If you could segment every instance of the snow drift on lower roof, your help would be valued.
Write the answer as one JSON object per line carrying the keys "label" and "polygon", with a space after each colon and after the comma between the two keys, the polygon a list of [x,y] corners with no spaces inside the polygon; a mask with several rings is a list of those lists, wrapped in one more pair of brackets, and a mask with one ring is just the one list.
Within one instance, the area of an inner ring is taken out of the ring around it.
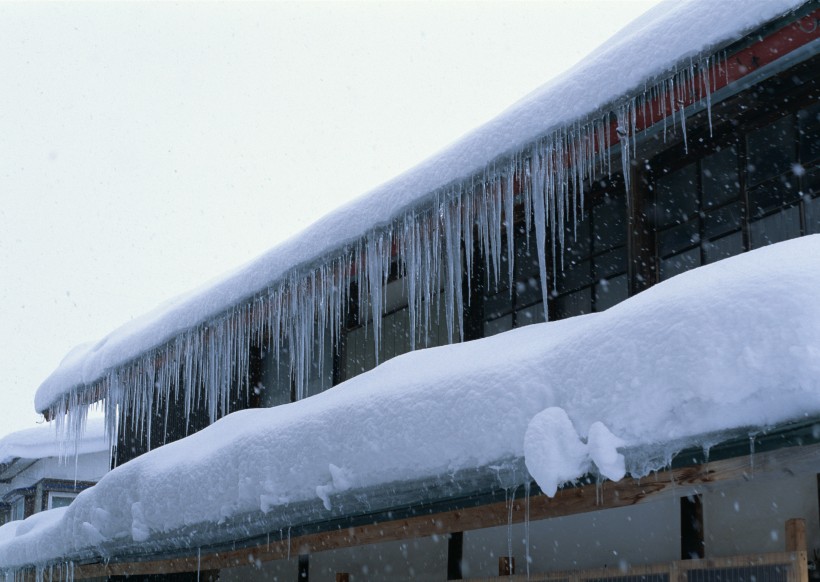
{"label": "snow drift on lower roof", "polygon": [[[191,293],[121,327],[89,349],[70,355],[38,389],[34,407],[43,412],[76,387],[98,381],[108,372],[136,358],[283,279],[296,269],[310,264],[398,218],[409,209],[431,198],[436,192],[477,175],[497,173],[495,163],[518,154],[539,138],[583,122],[604,107],[614,107],[618,102],[646,89],[646,83],[671,74],[686,60],[707,57],[728,42],[802,4],[805,0],[763,0],[739,3],[708,0],[668,1],[653,9],[601,47],[571,71],[551,81],[491,121],[415,168],[318,221],[307,230],[210,286]],[[686,61],[684,69],[689,70],[693,64]]]}
{"label": "snow drift on lower roof", "polygon": [[65,440],[60,437],[53,423],[14,432],[0,438],[0,464],[9,462],[15,458],[30,459],[38,459],[50,457],[59,457],[68,455],[92,453],[108,450],[109,444],[105,434],[105,425],[102,418],[88,419],[82,438],[75,443],[66,444]]}
{"label": "snow drift on lower roof", "polygon": [[[106,548],[145,543],[194,524],[218,522],[233,516],[283,511],[291,504],[320,499],[330,506],[338,493],[455,474],[460,470],[490,466],[526,456],[527,466],[546,492],[595,468],[604,476],[641,475],[659,468],[683,447],[716,444],[727,431],[820,417],[820,234],[760,249],[679,275],[601,313],[517,329],[491,338],[405,354],[314,397],[276,408],[239,411],[192,436],[152,451],[115,469],[63,511],[0,527],[0,570],[91,554],[101,545]],[[193,538],[180,536],[176,543],[189,548]]]}

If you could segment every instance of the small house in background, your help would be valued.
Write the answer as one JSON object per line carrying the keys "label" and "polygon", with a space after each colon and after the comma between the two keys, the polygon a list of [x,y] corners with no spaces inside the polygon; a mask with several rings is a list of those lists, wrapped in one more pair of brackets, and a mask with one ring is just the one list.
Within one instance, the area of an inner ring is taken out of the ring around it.
{"label": "small house in background", "polygon": [[820,539],[817,476],[820,472],[820,303],[820,132],[820,10],[816,1],[778,0],[742,4],[695,0],[656,6],[577,66],[421,165],[332,214],[216,284],[133,321],[92,347],[72,352],[38,390],[35,407],[76,438],[90,408],[105,408],[116,468],[59,516],[0,527],[0,571],[64,577],[167,576],[226,579],[438,580],[517,575],[555,581],[738,582],[805,582]]}
{"label": "small house in background", "polygon": [[104,433],[105,426],[102,418],[90,419],[82,437],[75,442],[67,442],[59,438],[53,423],[12,433],[0,438],[0,524],[15,520],[21,520],[43,511],[68,506],[79,493],[96,483],[109,470],[110,460],[109,445]]}

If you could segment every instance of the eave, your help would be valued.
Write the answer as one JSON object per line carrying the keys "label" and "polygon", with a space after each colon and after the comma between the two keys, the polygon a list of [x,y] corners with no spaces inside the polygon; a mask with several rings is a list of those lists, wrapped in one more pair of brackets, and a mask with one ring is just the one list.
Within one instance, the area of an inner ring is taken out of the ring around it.
{"label": "eave", "polygon": [[[820,469],[820,418],[768,429],[751,428],[735,430],[707,450],[701,447],[687,448],[676,455],[668,468],[639,478],[629,477],[617,482],[603,481],[593,474],[559,490],[555,497],[546,497],[529,477],[520,458],[501,465],[414,482],[398,483],[345,493],[332,498],[332,509],[326,511],[319,500],[276,507],[268,512],[234,516],[216,524],[206,523],[153,536],[147,543],[105,543],[91,554],[64,557],[74,563],[75,579],[101,576],[167,573],[226,568],[248,564],[248,555],[261,562],[284,559],[294,555],[389,541],[452,533],[629,506],[672,495],[679,496],[697,493],[719,483],[791,475]],[[704,435],[703,442],[713,442],[719,435]]]}

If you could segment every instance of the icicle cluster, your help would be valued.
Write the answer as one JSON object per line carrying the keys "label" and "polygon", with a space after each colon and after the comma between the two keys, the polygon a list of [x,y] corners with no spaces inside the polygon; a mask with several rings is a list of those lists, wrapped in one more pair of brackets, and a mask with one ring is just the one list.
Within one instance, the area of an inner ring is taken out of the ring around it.
{"label": "icicle cluster", "polygon": [[[509,285],[513,285],[514,212],[520,211],[526,222],[526,237],[534,228],[545,312],[550,286],[549,274],[560,272],[567,224],[575,225],[584,206],[585,190],[593,180],[610,173],[613,146],[619,143],[621,167],[629,198],[631,166],[639,133],[662,122],[664,140],[678,123],[686,144],[685,106],[706,107],[711,131],[711,94],[718,85],[718,77],[727,68],[715,57],[705,57],[679,70],[605,112],[558,129],[513,154],[491,162],[480,173],[434,193],[423,204],[404,213],[387,226],[368,232],[354,243],[312,265],[298,267],[251,298],[123,366],[113,369],[91,386],[76,386],[48,410],[69,436],[80,436],[88,408],[104,399],[109,439],[116,434],[117,423],[150,442],[152,418],[167,416],[170,403],[182,402],[187,424],[193,411],[206,409],[211,422],[230,412],[231,396],[251,389],[249,376],[252,345],[273,354],[277,362],[289,368],[298,399],[305,396],[313,362],[318,362],[320,375],[326,341],[337,350],[352,302],[372,330],[377,363],[381,338],[386,284],[393,268],[399,275],[407,299],[411,350],[426,342],[441,313],[446,318],[447,342],[463,339],[463,275],[469,285],[475,261],[483,260],[489,285],[500,283],[503,243],[506,238]],[[359,291],[351,297],[353,283]]]}
{"label": "icicle cluster", "polygon": [[73,582],[75,578],[75,566],[73,562],[68,561],[45,566],[40,565],[30,569],[25,569],[8,571],[4,574],[0,570],[0,574],[5,582],[29,582],[33,579],[36,582]]}

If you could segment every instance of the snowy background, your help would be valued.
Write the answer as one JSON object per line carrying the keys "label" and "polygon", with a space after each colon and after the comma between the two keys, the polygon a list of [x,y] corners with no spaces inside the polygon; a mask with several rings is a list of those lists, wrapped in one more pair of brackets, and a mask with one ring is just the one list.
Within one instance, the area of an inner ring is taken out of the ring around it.
{"label": "snowy background", "polygon": [[101,337],[129,319],[248,260],[301,229],[331,209],[407,169],[497,113],[585,55],[655,2],[615,0],[529,4],[435,4],[413,5],[334,4],[0,4],[0,65],[5,74],[0,106],[0,218],[0,435],[34,425],[33,392],[74,345]]}

